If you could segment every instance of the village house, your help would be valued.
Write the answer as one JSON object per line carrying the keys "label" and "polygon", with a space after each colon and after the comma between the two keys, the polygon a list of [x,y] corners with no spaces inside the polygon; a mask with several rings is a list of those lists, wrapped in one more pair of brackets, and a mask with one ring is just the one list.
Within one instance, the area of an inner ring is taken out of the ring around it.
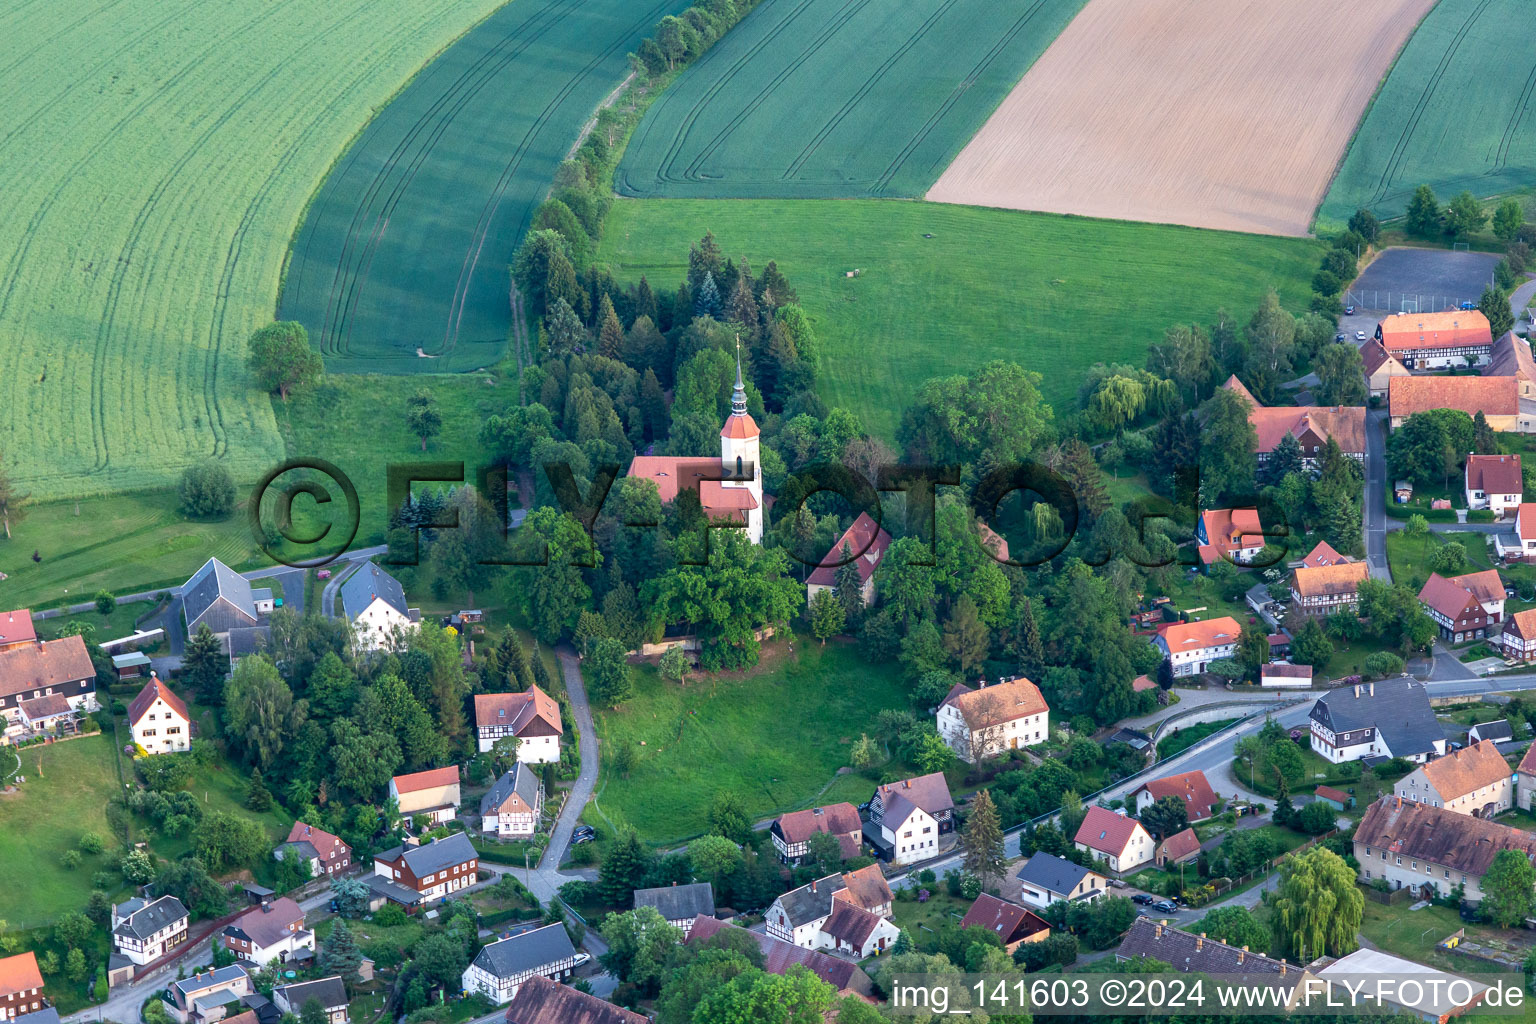
{"label": "village house", "polygon": [[1005,951],[1011,953],[1022,944],[1044,941],[1051,934],[1048,924],[1030,910],[983,892],[978,896],[961,921],[959,926],[962,931],[971,927],[980,927],[992,932],[1002,941]]}
{"label": "village house", "polygon": [[1370,576],[1367,563],[1343,561],[1314,567],[1304,565],[1292,571],[1289,584],[1294,610],[1305,616],[1325,616],[1345,611],[1352,613],[1358,612],[1358,586]]}
{"label": "village house", "polygon": [[961,760],[972,763],[1015,749],[1036,745],[1049,739],[1049,708],[1039,688],[1027,678],[1020,677],[987,686],[983,680],[978,690],[956,683],[936,711],[936,727],[939,734],[955,751]]}
{"label": "village house", "polygon": [[1523,498],[1523,480],[1520,455],[1486,455],[1468,454],[1464,474],[1464,487],[1467,507],[1472,510],[1489,509],[1498,518],[1502,518],[1508,510],[1517,509]]}
{"label": "village house", "polygon": [[36,643],[37,639],[34,623],[29,609],[17,609],[0,613],[0,653],[18,646]]}
{"label": "village house", "polygon": [[209,558],[180,589],[188,637],[194,635],[205,623],[221,641],[226,641],[231,628],[258,626],[261,614],[273,611],[273,602],[269,591],[262,607],[258,607],[257,600],[249,581],[216,558]]}
{"label": "village house", "polygon": [[1319,541],[1309,553],[1296,563],[1290,563],[1289,568],[1314,568],[1351,563],[1356,560],[1341,554],[1325,541]]}
{"label": "village house", "polygon": [[558,762],[560,758],[560,743],[563,727],[558,703],[535,684],[530,684],[529,690],[516,693],[475,694],[474,703],[478,750],[483,753],[490,752],[499,739],[515,735],[519,740],[517,755],[519,761],[533,764]]}
{"label": "village house", "polygon": [[1525,399],[1536,399],[1536,362],[1533,358],[1529,341],[1508,331],[1493,342],[1490,362],[1480,371],[1483,376],[1513,378],[1516,385],[1518,397]]}
{"label": "village house", "polygon": [[1512,772],[1493,740],[1483,740],[1430,761],[1415,770],[1397,782],[1393,792],[1402,799],[1428,803],[1432,806],[1476,817],[1489,818],[1511,807],[1513,802]]}
{"label": "village house", "polygon": [[1498,852],[1509,848],[1536,859],[1536,834],[1480,818],[1387,794],[1368,807],[1354,835],[1353,848],[1363,882],[1385,879],[1392,888],[1412,887],[1422,893],[1446,895],[1458,885],[1465,885],[1464,899],[1474,903],[1482,901],[1481,880]]}
{"label": "village house", "polygon": [[392,650],[395,646],[397,635],[419,628],[420,610],[409,608],[402,585],[393,577],[369,560],[342,582],[339,595],[341,609],[351,625],[354,645],[360,651]]}
{"label": "village house", "polygon": [[460,772],[457,764],[445,767],[395,776],[389,781],[388,795],[396,800],[401,815],[409,820],[424,815],[432,826],[455,819],[460,798]]}
{"label": "village house", "polygon": [[255,990],[245,966],[237,963],[206,971],[198,971],[191,977],[170,982],[169,988],[171,999],[166,1008],[172,1017],[181,1024],[206,1024],[225,1019],[225,1007],[253,994]]}
{"label": "village house", "polygon": [[899,930],[887,920],[891,912],[892,894],[878,866],[871,865],[854,872],[830,875],[779,896],[765,913],[765,929],[768,935],[804,948],[850,952],[861,958],[886,949],[899,936]]}
{"label": "village house", "polygon": [[127,717],[133,742],[150,754],[158,754],[189,751],[191,735],[190,713],[184,701],[172,692],[169,687],[152,674],[150,679],[128,707]]}
{"label": "village house", "polygon": [[558,981],[568,978],[578,965],[590,957],[576,952],[563,923],[558,922],[490,943],[481,949],[462,975],[462,987],[466,992],[479,993],[498,1005],[510,1002],[517,994],[521,986],[536,976]]}
{"label": "village house", "polygon": [[305,913],[293,899],[286,897],[279,897],[251,909],[227,925],[222,931],[223,945],[240,959],[264,966],[274,962],[285,962],[300,950],[307,950],[312,954],[315,949],[315,938],[312,931],[305,930]]}
{"label": "village house", "polygon": [[1282,662],[1269,662],[1260,667],[1260,686],[1271,688],[1306,688],[1312,685],[1314,673],[1311,665],[1299,665]]}
{"label": "village house", "polygon": [[1189,822],[1194,823],[1206,820],[1214,815],[1220,802],[1219,794],[1215,793],[1202,771],[1195,770],[1148,781],[1132,790],[1128,797],[1133,800],[1138,815],[1159,800],[1171,796],[1179,800],[1185,809]]}
{"label": "village house", "polygon": [[1371,339],[1361,346],[1360,350],[1369,397],[1375,399],[1383,399],[1387,397],[1390,378],[1397,376],[1409,376],[1411,372],[1377,340]]}
{"label": "village house", "polygon": [[663,919],[681,930],[685,940],[695,921],[700,916],[713,917],[716,912],[712,886],[709,882],[701,882],[633,890],[633,901],[636,908],[648,906],[656,909]]}
{"label": "village house", "polygon": [[342,873],[350,867],[351,848],[336,836],[323,830],[300,821],[293,825],[286,841],[274,849],[274,858],[280,860],[296,859],[307,863],[313,878],[329,877]]}
{"label": "village house", "polygon": [[[413,837],[401,845],[375,855],[373,875],[405,888],[416,895],[409,905],[435,901],[476,884],[479,856],[465,833],[455,833],[446,837],[421,843]],[[393,899],[391,890],[385,894]]]}
{"label": "village house", "polygon": [[1379,321],[1375,335],[1387,352],[1400,360],[1409,370],[1456,369],[1486,365],[1491,360],[1492,350],[1491,326],[1486,316],[1478,310],[1453,310],[1433,313],[1401,313]]}
{"label": "village house", "polygon": [[720,433],[721,451],[718,459],[681,456],[641,455],[632,460],[628,476],[653,481],[663,504],[672,503],[681,491],[690,490],[697,492],[703,513],[712,520],[723,520],[743,526],[752,544],[761,544],[764,530],[764,509],[759,428],[747,410],[747,400],[738,357],[737,377],[731,400],[731,411]]}
{"label": "village house", "polygon": [[1167,963],[1181,973],[1197,972],[1217,976],[1241,978],[1245,983],[1284,991],[1288,1006],[1297,988],[1307,977],[1305,970],[1253,951],[1173,928],[1165,921],[1156,921],[1147,917],[1137,917],[1115,951],[1115,962],[1124,963],[1140,957]]}
{"label": "village house", "polygon": [[1389,383],[1388,402],[1390,428],[1396,430],[1410,415],[1440,408],[1457,409],[1474,417],[1482,411],[1491,428],[1497,431],[1515,431],[1519,429],[1519,403],[1515,381],[1506,377],[1432,376],[1392,377]]}
{"label": "village house", "polygon": [[96,671],[84,641],[80,636],[71,636],[52,641],[36,641],[29,611],[8,612],[3,635],[11,638],[0,650],[0,719],[6,740],[17,741],[42,732],[61,722],[73,723],[75,716],[97,710]]}
{"label": "village house", "polygon": [[930,774],[878,787],[870,803],[870,819],[863,824],[864,840],[875,849],[877,857],[897,865],[907,864],[935,856],[939,851],[939,837],[953,831],[953,800],[943,773]]}
{"label": "village house", "polygon": [[0,959],[0,1021],[8,1020],[43,1009],[48,1003],[42,994],[43,982],[34,952],[29,951]]}
{"label": "village house", "polygon": [[1408,677],[1344,687],[1316,700],[1309,717],[1311,749],[1334,764],[1366,757],[1401,757],[1419,764],[1446,752],[1444,732],[1434,714],[1424,684]]}
{"label": "village house", "polygon": [[1191,827],[1185,829],[1168,837],[1157,844],[1154,856],[1154,861],[1158,867],[1166,868],[1194,862],[1198,857],[1201,845],[1199,837]]}
{"label": "village house", "polygon": [[1531,810],[1536,801],[1532,799],[1536,791],[1536,745],[1532,745],[1524,754],[1515,772],[1516,804],[1522,810]]}
{"label": "village house", "polygon": [[349,1024],[349,1002],[344,981],[338,975],[315,980],[275,986],[272,993],[272,1001],[277,1008],[284,1013],[301,1016],[306,1005],[311,1001],[317,1002],[323,1010],[326,1024]]}
{"label": "village house", "polygon": [[1458,643],[1480,639],[1498,632],[1498,625],[1502,620],[1506,595],[1504,586],[1496,570],[1486,570],[1453,577],[1432,573],[1417,597],[1422,608],[1436,622],[1443,640]]}
{"label": "village house", "polygon": [[151,901],[137,896],[113,907],[111,919],[113,950],[137,966],[144,966],[160,958],[186,940],[189,920],[188,910],[175,896],[165,896]]}
{"label": "village house", "polygon": [[519,760],[484,794],[480,802],[481,829],[484,834],[510,839],[532,838],[538,830],[543,810],[544,798],[542,784],[534,769]]}
{"label": "village house", "polygon": [[768,831],[781,861],[790,866],[797,866],[807,854],[810,837],[819,832],[829,833],[837,838],[843,858],[848,859],[859,855],[863,825],[858,811],[852,804],[844,802],[784,814],[775,820]]}
{"label": "village house", "polygon": [[1257,509],[1242,509],[1216,509],[1201,512],[1196,524],[1196,539],[1201,562],[1208,567],[1218,561],[1229,560],[1238,564],[1247,564],[1259,555],[1266,544]]}
{"label": "village house", "polygon": [[1111,872],[1123,875],[1153,860],[1155,845],[1150,835],[1139,822],[1123,813],[1096,806],[1089,807],[1085,817],[1074,838],[1075,847],[1102,858]]}
{"label": "village house", "polygon": [[1108,890],[1108,879],[1091,869],[1046,852],[1036,852],[1017,870],[1016,875],[1021,887],[1021,902],[1041,910],[1058,901],[1070,902],[1083,901],[1091,904]]}
{"label": "village house", "polygon": [[1203,674],[1212,661],[1233,657],[1241,632],[1241,625],[1229,615],[1209,620],[1172,623],[1161,627],[1153,643],[1171,663],[1174,677],[1181,677]]}
{"label": "village house", "polygon": [[832,986],[840,997],[853,995],[872,1003],[876,1001],[873,983],[866,973],[854,962],[819,950],[806,948],[764,933],[752,931],[709,917],[700,916],[695,922],[687,939],[689,943],[704,942],[722,933],[745,935],[757,944],[763,956],[763,970],[770,974],[785,975],[794,964],[804,966],[822,981]]}
{"label": "village house", "polygon": [[1486,740],[1492,741],[1496,743],[1509,741],[1513,739],[1513,731],[1508,719],[1499,719],[1488,722],[1473,724],[1469,729],[1467,742],[1471,744]]}
{"label": "village house", "polygon": [[1244,400],[1249,408],[1248,418],[1256,433],[1256,458],[1260,467],[1266,463],[1285,435],[1295,436],[1300,447],[1303,465],[1307,470],[1317,470],[1330,438],[1337,442],[1343,454],[1360,462],[1364,461],[1366,442],[1365,407],[1319,406],[1264,407],[1234,375],[1222,386]]}
{"label": "village house", "polygon": [[614,1005],[595,996],[540,976],[534,976],[519,986],[518,992],[508,1005],[504,1024],[650,1024],[645,1016]]}
{"label": "village house", "polygon": [[817,593],[835,591],[837,576],[848,559],[852,558],[859,577],[862,601],[865,607],[873,605],[875,598],[873,574],[891,544],[891,536],[867,514],[861,512],[852,524],[832,546],[813,570],[806,582],[807,606],[813,601]]}
{"label": "village house", "polygon": [[1509,616],[1497,638],[1506,658],[1522,661],[1528,663],[1536,662],[1536,609],[1528,609]]}
{"label": "village house", "polygon": [[1494,538],[1495,549],[1497,557],[1506,562],[1528,562],[1536,560],[1536,503],[1526,503],[1522,501],[1516,509],[1512,531],[1505,533],[1495,533]]}

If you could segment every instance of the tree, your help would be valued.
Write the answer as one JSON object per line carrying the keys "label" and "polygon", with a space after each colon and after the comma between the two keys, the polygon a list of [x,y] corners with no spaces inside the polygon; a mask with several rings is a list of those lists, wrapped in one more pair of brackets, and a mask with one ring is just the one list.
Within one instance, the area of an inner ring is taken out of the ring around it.
{"label": "tree", "polygon": [[837,1001],[836,990],[803,966],[794,965],[784,974],[771,974],[755,969],[747,970],[712,991],[699,1004],[693,1020],[713,1024],[822,1024]]}
{"label": "tree", "polygon": [[1335,815],[1331,806],[1322,800],[1315,800],[1302,808],[1295,816],[1296,827],[1309,834],[1318,835],[1333,829],[1336,825]]}
{"label": "tree", "polygon": [[1201,436],[1199,459],[1202,490],[1214,499],[1222,495],[1246,495],[1252,493],[1255,481],[1257,437],[1256,432],[1248,417],[1249,406],[1246,401],[1228,389],[1218,389],[1201,409],[1205,420]]}
{"label": "tree", "polygon": [[1366,404],[1367,396],[1362,358],[1359,351],[1353,344],[1334,344],[1322,349],[1314,365],[1314,369],[1320,380],[1317,396],[1318,404],[1328,406],[1358,406]]}
{"label": "tree", "polygon": [[332,897],[336,902],[339,915],[345,918],[358,918],[367,913],[369,903],[371,899],[371,890],[359,880],[347,878],[337,878],[331,884]]}
{"label": "tree", "polygon": [[97,592],[94,601],[96,611],[104,617],[109,616],[116,609],[117,603],[113,594],[105,589]]}
{"label": "tree", "polygon": [[1373,244],[1378,240],[1380,229],[1379,220],[1372,211],[1361,207],[1353,214],[1348,222],[1348,229],[1358,234],[1369,244]]}
{"label": "tree", "polygon": [[1182,831],[1189,826],[1188,813],[1183,801],[1175,795],[1167,795],[1156,800],[1139,815],[1141,823],[1154,838],[1160,840],[1165,839]]}
{"label": "tree", "polygon": [[1441,228],[1441,213],[1438,201],[1429,184],[1422,184],[1414,191],[1406,210],[1405,227],[1409,234],[1428,239],[1438,234]]}
{"label": "tree", "polygon": [[707,834],[692,841],[688,846],[688,857],[696,874],[709,877],[718,892],[721,878],[733,871],[743,863],[740,846],[721,835]]}
{"label": "tree", "polygon": [[730,790],[720,790],[714,795],[708,815],[709,824],[716,833],[738,843],[743,843],[750,839],[752,832],[752,823],[745,811],[738,796]]}
{"label": "tree", "polygon": [[1309,618],[1296,635],[1292,643],[1292,659],[1298,663],[1320,668],[1327,663],[1334,653],[1334,647],[1315,618]]}
{"label": "tree", "polygon": [[957,463],[975,466],[981,472],[1026,460],[1050,435],[1053,412],[1039,394],[1041,375],[1007,362],[992,361],[968,376],[959,375],[929,379],[920,388],[915,401],[904,412],[897,437],[911,458],[935,463]]}
{"label": "tree", "polygon": [[93,928],[91,921],[84,914],[77,911],[69,911],[59,916],[54,927],[54,939],[61,945],[67,947],[77,947],[85,945],[90,939]]}
{"label": "tree", "polygon": [[1478,304],[1478,309],[1489,319],[1492,335],[1496,339],[1511,331],[1514,325],[1514,317],[1508,299],[1502,291],[1491,286],[1484,290]]}
{"label": "tree", "polygon": [[654,995],[658,989],[672,950],[681,943],[683,936],[680,929],[668,923],[654,907],[647,906],[609,916],[599,930],[609,949],[598,958],[604,967],[622,981],[632,985],[648,995]]}
{"label": "tree", "polygon": [[270,810],[273,802],[272,797],[265,785],[263,778],[259,769],[253,769],[249,784],[245,805],[248,809],[261,813]]}
{"label": "tree", "polygon": [[440,432],[442,424],[441,414],[437,413],[434,396],[425,388],[420,388],[407,399],[407,423],[411,433],[419,438],[422,451],[426,451],[428,441]]}
{"label": "tree", "polygon": [[[1277,953],[1306,963],[1324,954],[1341,958],[1358,947],[1357,935],[1362,921],[1364,898],[1355,883],[1355,873],[1340,856],[1322,845],[1284,859],[1280,868],[1280,880],[1271,928]],[[1526,870],[1533,873],[1526,880],[1527,900],[1531,899],[1531,884],[1536,881],[1536,871],[1527,862]]]}
{"label": "tree", "polygon": [[960,831],[959,842],[963,855],[964,870],[980,878],[984,888],[990,887],[989,883],[1002,880],[1005,867],[1004,840],[996,807],[987,789],[981,789],[974,797],[966,820]]}
{"label": "tree", "polygon": [[301,323],[294,321],[279,321],[256,330],[248,341],[247,365],[258,386],[270,393],[276,391],[285,402],[293,390],[317,384],[325,371],[321,354],[311,348],[306,330]]}
{"label": "tree", "polygon": [[320,968],[325,974],[339,975],[348,983],[358,982],[358,972],[363,956],[346,921],[337,920],[331,933],[322,944],[319,957]]}
{"label": "tree", "polygon": [[1378,651],[1366,656],[1363,665],[1366,675],[1370,678],[1385,678],[1399,675],[1403,672],[1405,665],[1404,659],[1388,651]]}
{"label": "tree", "polygon": [[1479,908],[1483,918],[1501,927],[1511,927],[1536,914],[1536,868],[1523,853],[1517,850],[1502,850],[1495,856],[1482,881],[1483,900]]}
{"label": "tree", "polygon": [[662,677],[680,685],[685,683],[690,666],[688,658],[682,647],[678,646],[669,647],[660,659],[659,668]]}
{"label": "tree", "polygon": [[599,892],[606,903],[619,907],[627,907],[632,905],[634,890],[643,886],[646,873],[649,868],[650,856],[641,843],[634,829],[628,828],[620,833],[601,865],[597,885]]}
{"label": "tree", "polygon": [[961,672],[968,675],[984,662],[990,646],[986,626],[981,622],[976,605],[969,594],[962,593],[955,603],[945,623],[943,634],[943,647],[959,666]]}
{"label": "tree", "polygon": [[240,662],[224,690],[224,735],[256,767],[270,770],[277,761],[290,738],[296,735],[309,716],[307,701],[294,699],[292,692],[271,661],[265,655],[255,655]]}
{"label": "tree", "polygon": [[706,271],[704,276],[698,287],[694,297],[694,316],[718,319],[722,311],[722,303],[718,288],[712,272]]}
{"label": "tree", "polygon": [[1500,454],[1497,436],[1488,423],[1483,412],[1479,410],[1473,417],[1473,452],[1477,454],[1494,455]]}
{"label": "tree", "polygon": [[843,605],[830,590],[824,588],[817,591],[810,603],[809,612],[813,635],[824,645],[828,638],[841,632],[846,622],[846,613]]}
{"label": "tree", "polygon": [[1230,905],[1216,908],[1209,912],[1193,930],[1207,935],[1211,938],[1238,947],[1247,947],[1259,952],[1267,951],[1271,937],[1268,929],[1256,919],[1246,907]]}
{"label": "tree", "polygon": [[837,837],[827,832],[819,831],[812,834],[807,841],[806,862],[813,866],[817,877],[822,877],[842,870],[843,860],[841,845]]}
{"label": "tree", "polygon": [[1479,233],[1488,221],[1488,216],[1474,195],[1470,191],[1462,190],[1446,207],[1444,212],[1445,230],[1454,237],[1462,238]]}
{"label": "tree", "polygon": [[1038,627],[1033,612],[1031,601],[1026,597],[1019,606],[1018,627],[1020,666],[1026,676],[1040,678],[1045,668],[1045,654]]}
{"label": "tree", "polygon": [[1502,241],[1509,243],[1515,239],[1523,222],[1523,207],[1517,199],[1507,198],[1500,203],[1493,214],[1492,223],[1493,232]]}
{"label": "tree", "polygon": [[212,519],[227,516],[233,510],[236,499],[236,490],[232,476],[223,462],[211,459],[184,469],[178,484],[178,496],[181,510],[189,517],[199,519]]}
{"label": "tree", "polygon": [[591,696],[594,701],[615,709],[633,693],[632,670],[626,659],[626,654],[623,643],[610,637],[602,637],[593,646],[593,652],[585,661],[585,676],[588,681]]}
{"label": "tree", "polygon": [[866,734],[861,734],[859,739],[855,741],[850,750],[850,765],[857,770],[861,770],[871,767],[880,760],[881,754],[879,744]]}
{"label": "tree", "polygon": [[1467,561],[1465,546],[1461,542],[1452,541],[1443,544],[1437,548],[1431,558],[1431,567],[1433,571],[1445,576],[1457,575],[1466,567]]}
{"label": "tree", "polygon": [[204,817],[194,834],[194,849],[201,860],[214,872],[221,873],[228,869],[252,865],[269,854],[269,843],[261,826],[251,819],[224,812],[214,812]]}
{"label": "tree", "polygon": [[69,980],[78,983],[83,983],[88,973],[88,967],[83,952],[80,948],[70,948],[65,959],[64,971]]}

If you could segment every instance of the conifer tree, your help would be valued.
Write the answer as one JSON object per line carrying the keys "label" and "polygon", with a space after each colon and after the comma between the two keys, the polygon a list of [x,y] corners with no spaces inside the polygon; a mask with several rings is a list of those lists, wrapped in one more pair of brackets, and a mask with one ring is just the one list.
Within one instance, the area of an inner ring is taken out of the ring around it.
{"label": "conifer tree", "polygon": [[345,919],[338,919],[322,946],[319,958],[321,971],[329,975],[340,975],[347,983],[357,983],[358,972],[363,956]]}
{"label": "conifer tree", "polygon": [[1005,861],[1003,835],[996,808],[988,790],[981,788],[973,800],[969,814],[961,830],[959,841],[962,850],[964,870],[978,877],[984,889],[988,889],[1003,877]]}
{"label": "conifer tree", "polygon": [[246,807],[251,810],[264,813],[272,807],[272,796],[265,786],[259,767],[252,769],[246,802]]}
{"label": "conifer tree", "polygon": [[657,321],[659,312],[657,300],[648,283],[646,277],[642,275],[639,282],[635,299],[634,317],[637,319],[642,316],[648,317],[653,323]]}
{"label": "conifer tree", "polygon": [[1025,598],[1020,607],[1018,628],[1020,641],[1020,662],[1025,675],[1034,678],[1039,678],[1045,670],[1045,656],[1038,626],[1034,616],[1030,599]]}
{"label": "conifer tree", "polygon": [[597,883],[599,893],[605,902],[614,906],[627,909],[632,906],[633,890],[642,885],[649,866],[649,858],[634,829],[628,828],[621,834],[602,862]]}
{"label": "conifer tree", "polygon": [[720,295],[712,273],[706,272],[694,298],[693,313],[696,317],[718,318],[722,310]]}
{"label": "conifer tree", "polygon": [[614,359],[621,359],[624,352],[624,332],[611,300],[605,292],[600,300],[599,311],[599,327],[598,350],[601,355]]}
{"label": "conifer tree", "polygon": [[857,560],[853,559],[850,548],[845,542],[839,558],[845,562],[837,568],[834,579],[834,593],[843,606],[845,619],[850,623],[855,623],[865,610],[864,595],[864,582],[859,572]]}

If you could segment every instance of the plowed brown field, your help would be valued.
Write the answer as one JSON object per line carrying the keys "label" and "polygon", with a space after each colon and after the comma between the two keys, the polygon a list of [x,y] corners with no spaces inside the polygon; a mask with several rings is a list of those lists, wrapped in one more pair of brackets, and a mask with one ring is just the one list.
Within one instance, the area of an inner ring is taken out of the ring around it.
{"label": "plowed brown field", "polygon": [[1433,0],[1373,0],[1361,4],[1334,0],[1092,0],[1030,70],[927,194],[934,201],[1178,224],[1270,234],[1303,235],[1373,90]]}

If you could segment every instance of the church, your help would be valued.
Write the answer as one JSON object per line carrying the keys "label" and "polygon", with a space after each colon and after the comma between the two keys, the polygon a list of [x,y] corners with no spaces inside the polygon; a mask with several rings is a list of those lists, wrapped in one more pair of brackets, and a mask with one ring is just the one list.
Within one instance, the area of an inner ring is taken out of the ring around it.
{"label": "church", "polygon": [[760,430],[748,411],[738,352],[736,377],[731,404],[731,413],[720,432],[720,459],[679,456],[636,456],[632,463],[628,476],[649,479],[655,483],[663,503],[671,503],[682,490],[696,490],[704,513],[712,519],[729,519],[741,524],[753,544],[761,544],[764,530],[764,506],[759,452]]}

